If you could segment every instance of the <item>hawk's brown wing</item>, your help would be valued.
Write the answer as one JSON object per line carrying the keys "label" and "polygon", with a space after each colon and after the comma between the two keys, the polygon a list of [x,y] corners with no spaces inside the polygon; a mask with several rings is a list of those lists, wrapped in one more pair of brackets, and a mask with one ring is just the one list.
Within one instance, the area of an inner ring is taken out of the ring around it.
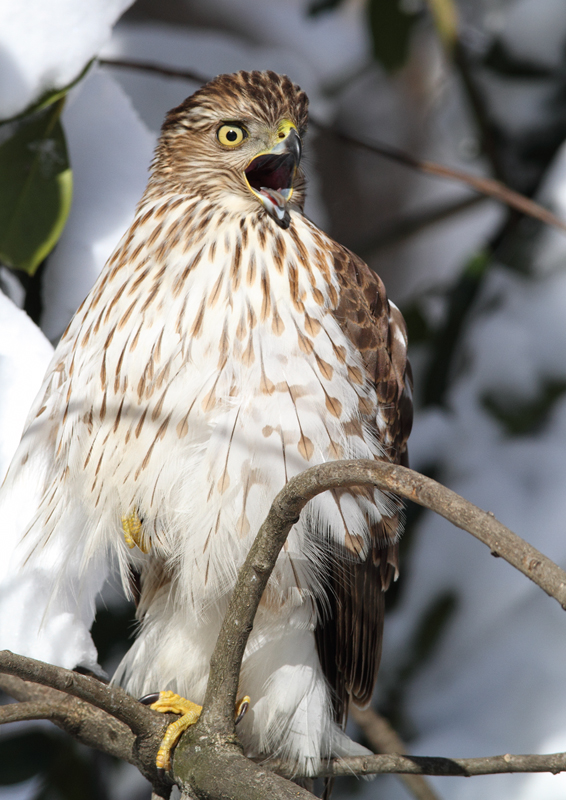
{"label": "hawk's brown wing", "polygon": [[[399,512],[372,527],[373,549],[362,563],[337,550],[333,555],[328,585],[328,607],[321,609],[321,620],[316,630],[317,646],[323,670],[332,688],[336,720],[341,724],[345,723],[350,697],[356,704],[365,705],[371,700],[381,653],[384,610],[384,594],[397,570],[398,544],[384,544],[398,532],[402,504],[398,501]],[[405,323],[399,311],[388,302],[383,284],[362,260],[344,248],[336,245],[335,264],[340,285],[340,299],[334,313],[342,329],[360,353],[368,373],[375,386],[379,403],[386,420],[386,429],[380,433],[375,422],[375,435],[381,442],[390,461],[407,465],[407,441],[412,423],[412,378],[407,356]]]}

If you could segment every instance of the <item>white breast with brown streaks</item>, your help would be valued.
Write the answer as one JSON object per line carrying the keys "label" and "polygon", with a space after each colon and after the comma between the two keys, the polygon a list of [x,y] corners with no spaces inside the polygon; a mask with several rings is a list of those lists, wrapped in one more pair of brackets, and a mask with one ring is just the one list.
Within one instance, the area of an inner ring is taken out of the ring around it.
{"label": "white breast with brown streaks", "polygon": [[[55,448],[64,477],[66,495],[84,506],[87,555],[109,543],[125,554],[120,520],[123,515],[137,510],[152,549],[180,562],[190,579],[189,596],[214,598],[232,584],[238,568],[273,499],[289,477],[314,464],[339,458],[373,458],[382,450],[363,427],[361,414],[376,406],[376,394],[366,380],[360,358],[330,312],[338,302],[338,287],[324,234],[295,212],[290,230],[280,232],[271,222],[221,213],[182,198],[170,197],[153,206],[141,206],[135,221],[71,325],[58,351],[60,360],[54,371],[60,385],[45,398],[43,413],[59,425]],[[328,493],[311,502],[288,540],[286,554],[272,582],[284,593],[297,584],[313,588],[319,554],[306,530],[315,530],[321,542],[328,535],[355,551],[365,550],[369,537],[368,522],[378,521],[388,501],[376,491],[375,503],[345,495],[338,502]],[[53,528],[61,514],[45,501],[42,522]]]}

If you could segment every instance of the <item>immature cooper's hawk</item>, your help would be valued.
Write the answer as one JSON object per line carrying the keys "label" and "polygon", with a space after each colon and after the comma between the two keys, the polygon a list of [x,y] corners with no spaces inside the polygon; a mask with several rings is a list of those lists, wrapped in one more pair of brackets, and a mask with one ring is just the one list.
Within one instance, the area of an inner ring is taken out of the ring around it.
{"label": "immature cooper's hawk", "polygon": [[[117,556],[125,582],[138,573],[138,635],[115,677],[135,696],[167,688],[202,703],[211,653],[239,569],[275,495],[292,476],[317,463],[345,458],[374,458],[403,463],[411,421],[410,380],[403,317],[387,299],[381,280],[358,258],[303,217],[304,181],[299,165],[307,118],[307,96],[287,78],[269,72],[245,72],[217,77],[166,116],[150,179],[132,224],[61,339],[3,490],[27,525],[21,552],[31,553],[22,570],[57,569],[57,584],[49,605],[40,609],[37,626],[71,625],[60,647],[72,649],[89,628],[104,559]],[[290,534],[260,606],[242,665],[241,692],[252,698],[238,731],[249,755],[278,754],[304,775],[316,772],[321,758],[362,752],[342,731],[349,699],[364,705],[371,697],[378,666],[383,618],[383,593],[396,573],[399,501],[375,489],[326,492],[309,502]],[[26,487],[33,486],[38,501],[26,518]]]}

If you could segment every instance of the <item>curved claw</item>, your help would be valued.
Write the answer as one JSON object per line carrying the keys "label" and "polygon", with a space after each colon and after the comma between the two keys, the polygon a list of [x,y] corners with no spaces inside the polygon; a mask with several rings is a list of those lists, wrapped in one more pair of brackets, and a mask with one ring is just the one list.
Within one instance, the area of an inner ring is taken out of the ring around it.
{"label": "curved claw", "polygon": [[236,708],[235,725],[237,725],[242,719],[249,708],[251,700],[249,696],[245,696],[237,703]]}
{"label": "curved claw", "polygon": [[139,702],[145,705],[151,705],[159,700],[160,692],[155,692],[146,695],[140,698],[139,697]]}

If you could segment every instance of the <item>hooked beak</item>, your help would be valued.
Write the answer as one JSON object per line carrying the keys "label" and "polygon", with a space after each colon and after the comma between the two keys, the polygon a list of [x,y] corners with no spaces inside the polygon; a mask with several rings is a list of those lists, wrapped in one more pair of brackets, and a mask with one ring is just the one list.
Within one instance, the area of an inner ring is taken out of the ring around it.
{"label": "hooked beak", "polygon": [[293,192],[293,183],[301,157],[302,150],[301,139],[294,127],[290,127],[287,136],[268,152],[259,155],[253,159],[245,170],[245,176],[251,190],[258,198],[268,213],[281,228],[288,229],[290,222],[290,216],[287,206]]}

